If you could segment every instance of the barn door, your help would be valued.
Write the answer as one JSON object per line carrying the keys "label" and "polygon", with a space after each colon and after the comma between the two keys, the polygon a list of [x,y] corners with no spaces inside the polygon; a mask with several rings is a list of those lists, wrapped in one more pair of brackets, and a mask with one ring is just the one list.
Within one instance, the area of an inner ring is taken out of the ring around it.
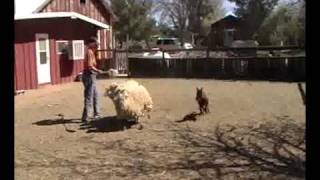
{"label": "barn door", "polygon": [[37,68],[38,84],[48,83],[51,82],[50,67],[50,54],[49,41],[48,34],[36,34],[36,54]]}

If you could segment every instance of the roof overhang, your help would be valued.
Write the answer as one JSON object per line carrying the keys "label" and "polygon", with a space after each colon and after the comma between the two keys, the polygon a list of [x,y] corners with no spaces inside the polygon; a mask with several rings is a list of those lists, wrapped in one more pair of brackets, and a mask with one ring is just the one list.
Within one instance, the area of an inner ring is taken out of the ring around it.
{"label": "roof overhang", "polygon": [[14,17],[15,21],[20,20],[36,19],[53,18],[64,18],[79,19],[97,26],[104,29],[110,29],[110,26],[88,17],[74,12],[49,12],[47,13],[37,13],[25,15],[17,15]]}
{"label": "roof overhang", "polygon": [[224,17],[218,20],[217,20],[211,24],[212,27],[217,25],[221,23],[222,22],[227,21],[231,21],[236,22],[236,23],[241,21],[241,19],[233,15],[228,15]]}

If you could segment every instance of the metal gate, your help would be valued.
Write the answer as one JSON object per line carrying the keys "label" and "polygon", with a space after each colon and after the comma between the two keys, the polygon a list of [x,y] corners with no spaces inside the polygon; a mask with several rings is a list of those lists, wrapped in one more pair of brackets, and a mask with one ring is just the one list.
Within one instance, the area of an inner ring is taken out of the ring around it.
{"label": "metal gate", "polygon": [[127,74],[128,72],[128,52],[123,50],[115,50],[114,53],[113,62],[114,60],[114,65],[113,67],[119,71],[119,73],[123,74]]}
{"label": "metal gate", "polygon": [[128,52],[124,50],[98,50],[99,54],[99,59],[102,60],[103,64],[103,69],[106,70],[110,69],[110,68],[118,70],[119,73],[122,74],[127,74],[128,72]]}

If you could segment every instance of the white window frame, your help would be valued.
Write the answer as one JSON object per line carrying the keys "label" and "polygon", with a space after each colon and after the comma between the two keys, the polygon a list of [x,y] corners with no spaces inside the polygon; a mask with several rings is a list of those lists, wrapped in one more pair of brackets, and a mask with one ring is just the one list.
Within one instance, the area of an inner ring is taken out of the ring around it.
{"label": "white window frame", "polygon": [[[98,45],[97,49],[100,50],[101,48],[101,43],[100,30],[97,30],[97,39]],[[97,57],[99,58],[97,59],[101,59],[102,55],[101,56],[101,51],[98,51]]]}
{"label": "white window frame", "polygon": [[97,30],[97,34],[98,48],[96,49],[100,50],[101,48],[101,43],[100,30]]}
{"label": "white window frame", "polygon": [[[76,60],[83,60],[85,55],[84,40],[73,40],[72,42],[71,40],[70,47],[69,45],[71,52],[69,52],[69,59]],[[81,54],[78,55],[73,52],[76,52],[75,45],[75,44],[79,44],[77,43],[81,44],[82,48],[82,50]]]}
{"label": "white window frame", "polygon": [[[59,48],[58,43],[67,43],[68,47],[70,43],[68,40],[57,40],[56,43],[56,53],[60,55],[64,53],[60,52],[59,53]],[[69,54],[69,50],[68,48],[68,52]]]}

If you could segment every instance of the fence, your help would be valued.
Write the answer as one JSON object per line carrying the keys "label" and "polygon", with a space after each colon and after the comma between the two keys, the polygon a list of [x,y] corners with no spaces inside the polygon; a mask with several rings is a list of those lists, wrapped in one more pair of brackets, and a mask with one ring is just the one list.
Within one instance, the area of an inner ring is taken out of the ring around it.
{"label": "fence", "polygon": [[128,51],[122,50],[110,49],[108,50],[98,50],[98,58],[101,60],[102,64],[102,66],[101,64],[103,70],[107,70],[111,68],[118,70],[121,73],[128,73]]}
{"label": "fence", "polygon": [[[290,80],[305,80],[305,55],[298,54],[296,53],[304,51],[304,47],[292,46],[281,47],[268,47],[246,48],[220,48],[208,50],[209,49],[183,49],[165,50],[160,52],[161,56],[144,56],[143,54],[148,52],[151,53],[159,52],[155,50],[112,50],[113,56],[109,61],[109,68],[111,67],[117,69],[117,64],[124,64],[121,70],[130,74],[131,77],[176,77],[199,78],[236,78],[259,79]],[[170,58],[166,58],[169,53]]]}

